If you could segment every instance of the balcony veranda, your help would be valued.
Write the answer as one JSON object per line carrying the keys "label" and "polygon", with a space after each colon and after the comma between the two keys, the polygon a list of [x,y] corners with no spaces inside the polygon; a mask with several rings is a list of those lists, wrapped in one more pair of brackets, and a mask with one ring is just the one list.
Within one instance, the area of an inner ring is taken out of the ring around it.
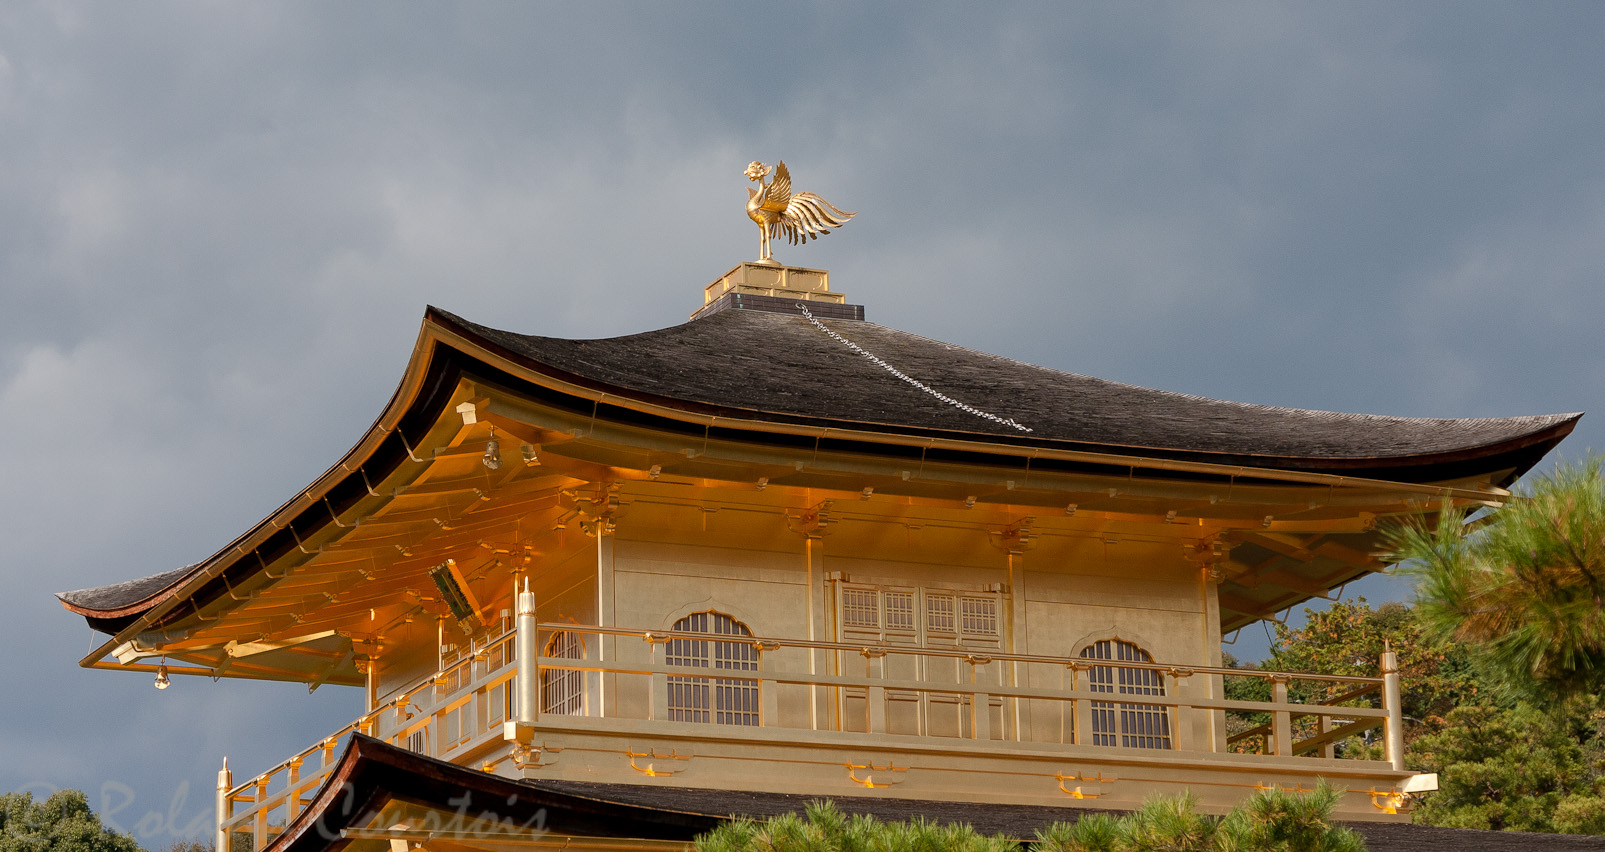
{"label": "balcony veranda", "polygon": [[[356,731],[432,757],[504,776],[796,792],[823,797],[886,794],[906,798],[1127,807],[1153,793],[1193,790],[1206,808],[1224,807],[1258,787],[1308,788],[1320,776],[1350,791],[1341,810],[1347,818],[1388,819],[1406,803],[1397,676],[1356,677],[972,651],[959,647],[882,646],[546,623],[529,621],[475,644],[460,658],[274,768],[235,786],[225,769],[218,794],[219,849],[259,849],[300,812],[329,775],[345,737]],[[687,667],[666,661],[673,640],[740,648],[738,667]],[[1386,760],[1344,759],[1335,744],[1382,728]],[[1223,698],[1227,679],[1263,679],[1272,701],[1248,701]],[[531,649],[559,650],[551,640],[558,635],[582,637],[587,658],[535,655]],[[1143,694],[1121,691],[1127,681],[1158,685]]]}

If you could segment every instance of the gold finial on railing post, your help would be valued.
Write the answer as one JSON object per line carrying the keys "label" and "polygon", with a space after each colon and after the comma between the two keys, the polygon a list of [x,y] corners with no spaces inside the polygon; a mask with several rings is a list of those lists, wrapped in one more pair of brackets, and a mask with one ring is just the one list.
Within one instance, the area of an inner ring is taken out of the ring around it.
{"label": "gold finial on railing post", "polygon": [[230,793],[233,787],[232,774],[228,767],[226,755],[218,776],[216,798],[216,831],[214,840],[216,852],[230,852],[230,838],[225,826],[232,817],[232,804]]}
{"label": "gold finial on railing post", "polygon": [[533,726],[537,721],[539,694],[538,669],[536,662],[538,654],[536,600],[526,575],[522,591],[518,592],[516,601],[517,637],[517,697],[516,720],[519,724]]}
{"label": "gold finial on railing post", "polygon": [[[761,250],[759,264],[780,265],[772,257],[771,238],[783,235],[794,245],[828,234],[831,228],[840,228],[857,213],[839,210],[817,194],[806,192],[792,193],[789,172],[783,160],[773,169],[755,159],[745,170],[745,176],[759,184],[759,189],[748,188],[747,214],[761,229]],[[773,178],[767,185],[763,182],[773,171]]]}

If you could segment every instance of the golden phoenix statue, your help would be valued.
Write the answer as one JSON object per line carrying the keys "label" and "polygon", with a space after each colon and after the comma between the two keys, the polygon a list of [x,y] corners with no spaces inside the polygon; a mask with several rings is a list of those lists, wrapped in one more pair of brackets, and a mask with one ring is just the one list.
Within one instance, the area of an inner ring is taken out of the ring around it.
{"label": "golden phoenix statue", "polygon": [[759,183],[759,191],[748,187],[749,199],[747,205],[748,216],[761,228],[761,252],[760,263],[775,264],[771,250],[771,238],[784,233],[793,245],[828,234],[830,228],[839,228],[857,213],[840,210],[818,195],[808,192],[792,193],[789,171],[782,160],[773,170],[773,180],[767,184],[763,182],[772,170],[759,161],[753,161],[744,172],[748,178]]}

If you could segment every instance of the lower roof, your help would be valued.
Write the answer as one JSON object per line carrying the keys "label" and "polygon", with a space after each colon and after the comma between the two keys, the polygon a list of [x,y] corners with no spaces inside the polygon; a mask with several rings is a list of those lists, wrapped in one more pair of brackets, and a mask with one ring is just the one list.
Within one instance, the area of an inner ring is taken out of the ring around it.
{"label": "lower roof", "polygon": [[[420,755],[363,735],[354,735],[327,781],[309,805],[263,852],[330,852],[342,846],[341,830],[362,827],[394,800],[450,811],[488,812],[505,822],[524,825],[539,812],[546,832],[568,836],[688,841],[734,815],[761,818],[799,812],[822,797],[681,787],[508,779]],[[923,818],[943,823],[968,823],[983,833],[1026,839],[1053,822],[1073,821],[1095,809],[834,796],[829,799],[845,814],[867,814],[889,822]],[[1600,838],[1549,834],[1526,834],[1442,828],[1393,823],[1351,823],[1373,852],[1432,852],[1452,850],[1514,852],[1566,852],[1602,849]]]}

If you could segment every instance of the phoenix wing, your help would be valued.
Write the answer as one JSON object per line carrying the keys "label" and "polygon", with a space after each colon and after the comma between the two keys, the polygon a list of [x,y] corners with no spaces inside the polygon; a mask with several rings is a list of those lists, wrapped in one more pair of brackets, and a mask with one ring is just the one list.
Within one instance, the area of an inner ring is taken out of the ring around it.
{"label": "phoenix wing", "polygon": [[805,243],[811,238],[817,238],[829,233],[831,228],[839,228],[857,213],[840,210],[820,196],[810,192],[799,192],[792,196],[779,223],[791,244]]}
{"label": "phoenix wing", "polygon": [[761,207],[766,210],[784,215],[792,199],[790,175],[785,163],[782,161],[777,164],[771,183],[764,187],[762,194]]}

